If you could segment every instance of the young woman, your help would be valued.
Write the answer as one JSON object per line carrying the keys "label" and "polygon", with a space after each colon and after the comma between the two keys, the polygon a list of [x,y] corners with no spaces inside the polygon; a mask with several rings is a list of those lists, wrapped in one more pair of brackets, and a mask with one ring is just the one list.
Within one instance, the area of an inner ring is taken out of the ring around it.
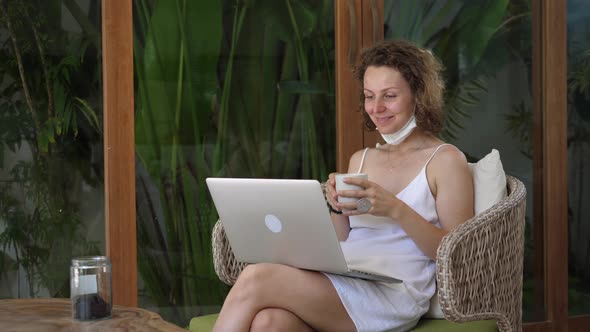
{"label": "young woman", "polygon": [[[411,329],[428,309],[430,299],[435,291],[435,262],[436,250],[444,234],[473,216],[473,189],[472,178],[464,155],[454,146],[446,144],[436,137],[442,126],[443,84],[440,76],[441,66],[431,53],[407,42],[390,41],[371,47],[363,52],[355,73],[362,86],[362,106],[368,130],[378,130],[387,144],[358,151],[350,159],[348,171],[368,173],[368,180],[349,178],[345,182],[361,186],[362,190],[336,192],[333,172],[326,183],[326,198],[332,212],[332,219],[350,268],[378,273],[401,279],[403,283],[385,283],[304,270],[278,264],[254,264],[246,267],[226,298],[214,330],[219,331],[403,331]],[[338,196],[358,198],[355,203],[338,203]]]}

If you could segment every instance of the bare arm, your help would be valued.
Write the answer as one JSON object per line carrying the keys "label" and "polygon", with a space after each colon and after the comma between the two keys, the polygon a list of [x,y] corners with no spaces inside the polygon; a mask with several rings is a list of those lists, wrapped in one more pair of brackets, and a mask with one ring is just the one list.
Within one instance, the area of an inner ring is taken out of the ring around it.
{"label": "bare arm", "polygon": [[[331,213],[331,218],[339,240],[344,242],[348,237],[350,230],[350,224],[349,220],[348,215]],[[331,173],[327,182],[326,183],[326,198],[328,203],[335,209],[340,210],[337,206],[338,202],[338,196],[335,189],[335,175],[338,173]],[[356,172],[360,163],[363,151],[359,150],[350,158],[348,170],[349,173]]]}
{"label": "bare arm", "polygon": [[[339,241],[345,241],[348,237],[350,230],[350,225],[349,221],[348,216],[342,214],[330,213],[331,218]],[[338,209],[336,206],[337,196],[335,192],[334,185],[335,187],[334,175],[337,173],[331,173],[326,187],[331,186],[331,190],[326,189],[326,197],[328,202],[333,208]]]}

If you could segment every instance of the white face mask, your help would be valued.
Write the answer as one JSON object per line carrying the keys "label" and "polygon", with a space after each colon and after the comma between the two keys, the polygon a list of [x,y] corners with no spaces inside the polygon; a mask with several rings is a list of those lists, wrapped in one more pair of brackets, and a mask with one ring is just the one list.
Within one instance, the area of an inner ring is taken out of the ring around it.
{"label": "white face mask", "polygon": [[381,135],[387,144],[396,145],[400,143],[409,136],[416,127],[416,121],[415,114],[412,114],[411,118],[408,121],[401,129],[391,134],[381,134]]}

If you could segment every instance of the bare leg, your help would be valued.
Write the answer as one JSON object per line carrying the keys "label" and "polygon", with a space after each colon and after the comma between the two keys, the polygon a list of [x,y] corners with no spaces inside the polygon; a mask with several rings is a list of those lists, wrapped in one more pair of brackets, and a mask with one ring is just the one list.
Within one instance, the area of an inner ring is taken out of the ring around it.
{"label": "bare leg", "polygon": [[226,299],[213,331],[248,331],[257,313],[266,308],[278,308],[288,311],[316,330],[329,331],[356,331],[355,327],[332,284],[328,278],[321,273],[303,270],[279,264],[254,264],[246,267],[231,290]]}
{"label": "bare leg", "polygon": [[250,332],[284,332],[288,331],[309,332],[313,332],[313,329],[297,316],[287,310],[276,308],[267,308],[258,312],[254,318],[250,328]]}

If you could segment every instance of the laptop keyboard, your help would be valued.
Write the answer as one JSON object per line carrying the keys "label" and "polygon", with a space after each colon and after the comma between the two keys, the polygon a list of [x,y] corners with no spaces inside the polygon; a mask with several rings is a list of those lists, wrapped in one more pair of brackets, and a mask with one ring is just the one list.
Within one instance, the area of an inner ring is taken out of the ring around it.
{"label": "laptop keyboard", "polygon": [[391,283],[401,283],[402,281],[398,279],[386,276],[382,276],[374,274],[361,271],[353,270],[351,270],[345,273],[342,273],[342,275],[352,277],[363,279],[367,280],[380,281]]}

